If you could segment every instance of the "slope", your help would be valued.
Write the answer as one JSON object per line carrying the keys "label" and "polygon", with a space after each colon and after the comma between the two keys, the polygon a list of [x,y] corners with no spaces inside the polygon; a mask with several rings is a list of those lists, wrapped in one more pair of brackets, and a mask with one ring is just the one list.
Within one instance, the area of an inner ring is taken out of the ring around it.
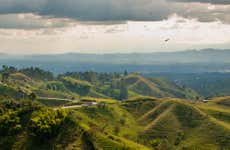
{"label": "slope", "polygon": [[159,97],[174,97],[183,98],[194,99],[198,97],[198,94],[194,91],[192,89],[182,88],[167,80],[162,78],[152,78],[148,79],[143,77],[143,76],[136,74],[131,74],[126,77],[125,76],[125,81],[129,89],[130,90],[141,95]]}
{"label": "slope", "polygon": [[214,117],[210,116],[193,105],[183,101],[173,100],[168,100],[170,101],[165,101],[143,115],[138,121],[145,126],[144,131],[140,135],[140,139],[142,139],[142,142],[146,144],[156,148],[163,147],[168,147],[168,149],[172,149],[176,148],[181,149],[210,149],[229,148],[230,138],[229,140],[230,132],[229,123],[221,121]]}

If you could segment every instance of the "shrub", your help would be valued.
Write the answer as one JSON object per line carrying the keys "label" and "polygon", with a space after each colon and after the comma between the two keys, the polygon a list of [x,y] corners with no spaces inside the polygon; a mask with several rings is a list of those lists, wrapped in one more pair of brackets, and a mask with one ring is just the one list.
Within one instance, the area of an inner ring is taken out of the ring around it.
{"label": "shrub", "polygon": [[3,113],[0,117],[0,135],[11,135],[16,133],[21,130],[22,127],[20,123],[20,117],[19,119],[18,115],[16,111],[9,110],[9,111]]}
{"label": "shrub", "polygon": [[114,134],[117,135],[118,135],[119,131],[120,133],[120,128],[117,124],[114,128]]}
{"label": "shrub", "polygon": [[120,123],[121,125],[125,125],[126,123],[126,122],[125,118],[121,118],[123,119],[120,119]]}
{"label": "shrub", "polygon": [[156,138],[158,139],[154,139],[150,141],[149,140],[150,145],[154,148],[156,148],[160,145],[161,141],[161,139]]}
{"label": "shrub", "polygon": [[181,131],[177,132],[177,133],[174,145],[179,145],[180,143],[184,138],[184,133]]}
{"label": "shrub", "polygon": [[30,124],[30,126],[29,128],[32,134],[33,135],[38,138],[42,138],[45,140],[46,138],[50,138],[56,136],[57,133],[65,119],[67,115],[66,114],[63,110],[58,110],[44,109],[33,113]]}
{"label": "shrub", "polygon": [[156,138],[158,139],[154,139],[150,141],[150,143],[153,148],[157,150],[171,150],[172,148],[172,147],[168,141],[167,139],[162,139]]}
{"label": "shrub", "polygon": [[73,92],[75,92],[81,95],[82,96],[87,95],[89,93],[92,86],[89,82],[85,81],[77,80],[70,77],[64,77],[61,79],[66,87]]}
{"label": "shrub", "polygon": [[180,104],[176,105],[176,107],[175,112],[178,119],[182,124],[183,126],[193,128],[199,125],[202,121],[204,119],[202,115],[194,108],[184,104]]}

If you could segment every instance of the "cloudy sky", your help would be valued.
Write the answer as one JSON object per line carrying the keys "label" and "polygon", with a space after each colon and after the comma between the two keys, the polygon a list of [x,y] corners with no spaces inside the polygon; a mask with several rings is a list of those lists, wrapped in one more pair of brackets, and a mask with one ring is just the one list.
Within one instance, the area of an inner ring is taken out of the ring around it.
{"label": "cloudy sky", "polygon": [[[224,49],[230,49],[230,0],[0,0],[0,52],[6,53],[19,54],[23,53],[27,54],[34,53],[54,53],[77,52],[89,53],[140,52],[171,51],[190,49],[217,48]],[[170,39],[167,43],[164,41]]]}

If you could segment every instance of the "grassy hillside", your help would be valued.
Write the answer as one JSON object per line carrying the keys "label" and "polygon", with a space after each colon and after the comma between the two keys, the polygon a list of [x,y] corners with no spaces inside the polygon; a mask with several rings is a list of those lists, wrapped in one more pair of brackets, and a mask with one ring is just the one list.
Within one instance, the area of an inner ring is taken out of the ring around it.
{"label": "grassy hillside", "polygon": [[168,72],[162,73],[155,73],[149,74],[146,76],[153,77],[163,77],[168,79],[183,87],[185,86],[193,89],[201,95],[205,97],[211,97],[229,96],[230,90],[230,73],[226,72],[222,72],[216,71],[215,72],[197,73],[172,73]]}
{"label": "grassy hillside", "polygon": [[225,96],[227,97],[219,97],[213,98],[211,102],[216,104],[228,107],[230,107],[230,96]]}
{"label": "grassy hillside", "polygon": [[[136,150],[143,149],[167,149],[171,150],[176,149],[192,149],[206,150],[226,149],[230,148],[230,125],[229,118],[230,114],[228,106],[220,106],[213,101],[208,103],[191,103],[183,100],[170,98],[166,99],[159,99],[148,97],[139,97],[122,102],[118,102],[114,100],[100,99],[94,99],[85,97],[84,100],[98,101],[98,105],[92,106],[68,109],[53,109],[45,107],[36,103],[26,102],[20,102],[5,101],[1,100],[1,115],[0,120],[1,124],[0,129],[1,134],[0,142],[0,146],[9,149],[15,148],[20,149],[80,149],[108,149],[112,148],[119,149],[132,149]],[[217,113],[222,113],[220,118]]]}
{"label": "grassy hillside", "polygon": [[[212,104],[191,104],[182,100],[165,100],[160,103],[151,109],[146,109],[147,111],[140,117],[138,117],[138,121],[144,128],[140,135],[140,142],[155,148],[163,147],[168,147],[168,149],[213,149],[230,148],[229,144],[230,140],[229,136],[230,134],[229,114],[230,116],[229,108],[225,109],[221,107],[213,106],[211,107]],[[221,118],[215,116],[215,113],[208,111],[211,108],[215,109],[216,113],[221,113]]]}
{"label": "grassy hillside", "polygon": [[112,98],[122,100],[138,96],[150,96],[162,98],[163,97],[173,97],[191,99],[198,99],[200,96],[193,90],[186,88],[182,88],[169,81],[165,79],[159,78],[146,78],[138,74],[125,74],[111,73],[81,72],[76,72],[63,74],[56,77],[53,76],[52,73],[42,70],[38,68],[27,68],[20,70],[12,67],[8,68],[6,66],[5,70],[0,71],[1,77],[4,80],[1,85],[5,85],[10,88],[18,90],[23,92],[27,95],[34,93],[38,97],[65,98],[72,99],[76,99],[82,96],[86,96],[98,98]]}
{"label": "grassy hillside", "polygon": [[[122,136],[127,135],[133,138],[137,136],[131,131],[128,131],[128,125],[135,123],[135,121],[130,114],[120,108],[118,104],[110,104],[109,106],[84,108],[70,111],[58,110],[53,110],[35,103],[25,102],[20,103],[12,101],[2,101],[0,106],[1,110],[0,124],[0,146],[4,149],[14,149],[12,148],[21,149],[102,149],[106,148],[127,149],[148,149],[148,148]],[[120,124],[128,124],[123,127]],[[124,117],[129,118],[123,121]],[[134,126],[133,129],[138,130]],[[98,120],[102,120],[99,123]]]}
{"label": "grassy hillside", "polygon": [[[76,150],[80,149],[85,150],[103,149],[128,150],[143,150],[147,149],[162,150],[221,150],[230,149],[230,97],[216,97],[211,99],[207,102],[199,101],[197,97],[200,97],[193,90],[180,87],[162,78],[145,78],[137,74],[112,74],[88,72],[84,73],[68,73],[54,78],[51,73],[32,68],[22,70],[24,71],[16,70],[11,68],[11,71],[0,73],[2,76],[2,81],[0,84],[0,149],[26,149],[30,150],[53,149]],[[35,73],[36,78],[32,78]],[[43,76],[48,76],[43,80]],[[30,73],[31,70],[36,72]]]}
{"label": "grassy hillside", "polygon": [[186,88],[182,88],[167,80],[162,78],[150,78],[148,79],[136,74],[131,74],[126,77],[125,76],[125,81],[131,91],[135,92],[141,95],[159,97],[174,97],[191,99],[195,99],[199,96],[194,90]]}

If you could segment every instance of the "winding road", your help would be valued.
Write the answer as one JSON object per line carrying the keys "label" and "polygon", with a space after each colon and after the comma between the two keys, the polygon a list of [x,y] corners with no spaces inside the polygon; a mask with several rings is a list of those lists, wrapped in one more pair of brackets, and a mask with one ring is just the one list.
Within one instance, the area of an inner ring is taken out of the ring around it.
{"label": "winding road", "polygon": [[[98,104],[96,102],[93,102],[89,103],[78,104],[67,106],[56,107],[53,109],[59,109],[57,108],[66,109],[79,108],[84,107],[95,106]],[[54,100],[61,101],[65,101],[72,102],[77,100],[68,99],[60,98],[43,97],[39,97],[36,99],[45,100]]]}

